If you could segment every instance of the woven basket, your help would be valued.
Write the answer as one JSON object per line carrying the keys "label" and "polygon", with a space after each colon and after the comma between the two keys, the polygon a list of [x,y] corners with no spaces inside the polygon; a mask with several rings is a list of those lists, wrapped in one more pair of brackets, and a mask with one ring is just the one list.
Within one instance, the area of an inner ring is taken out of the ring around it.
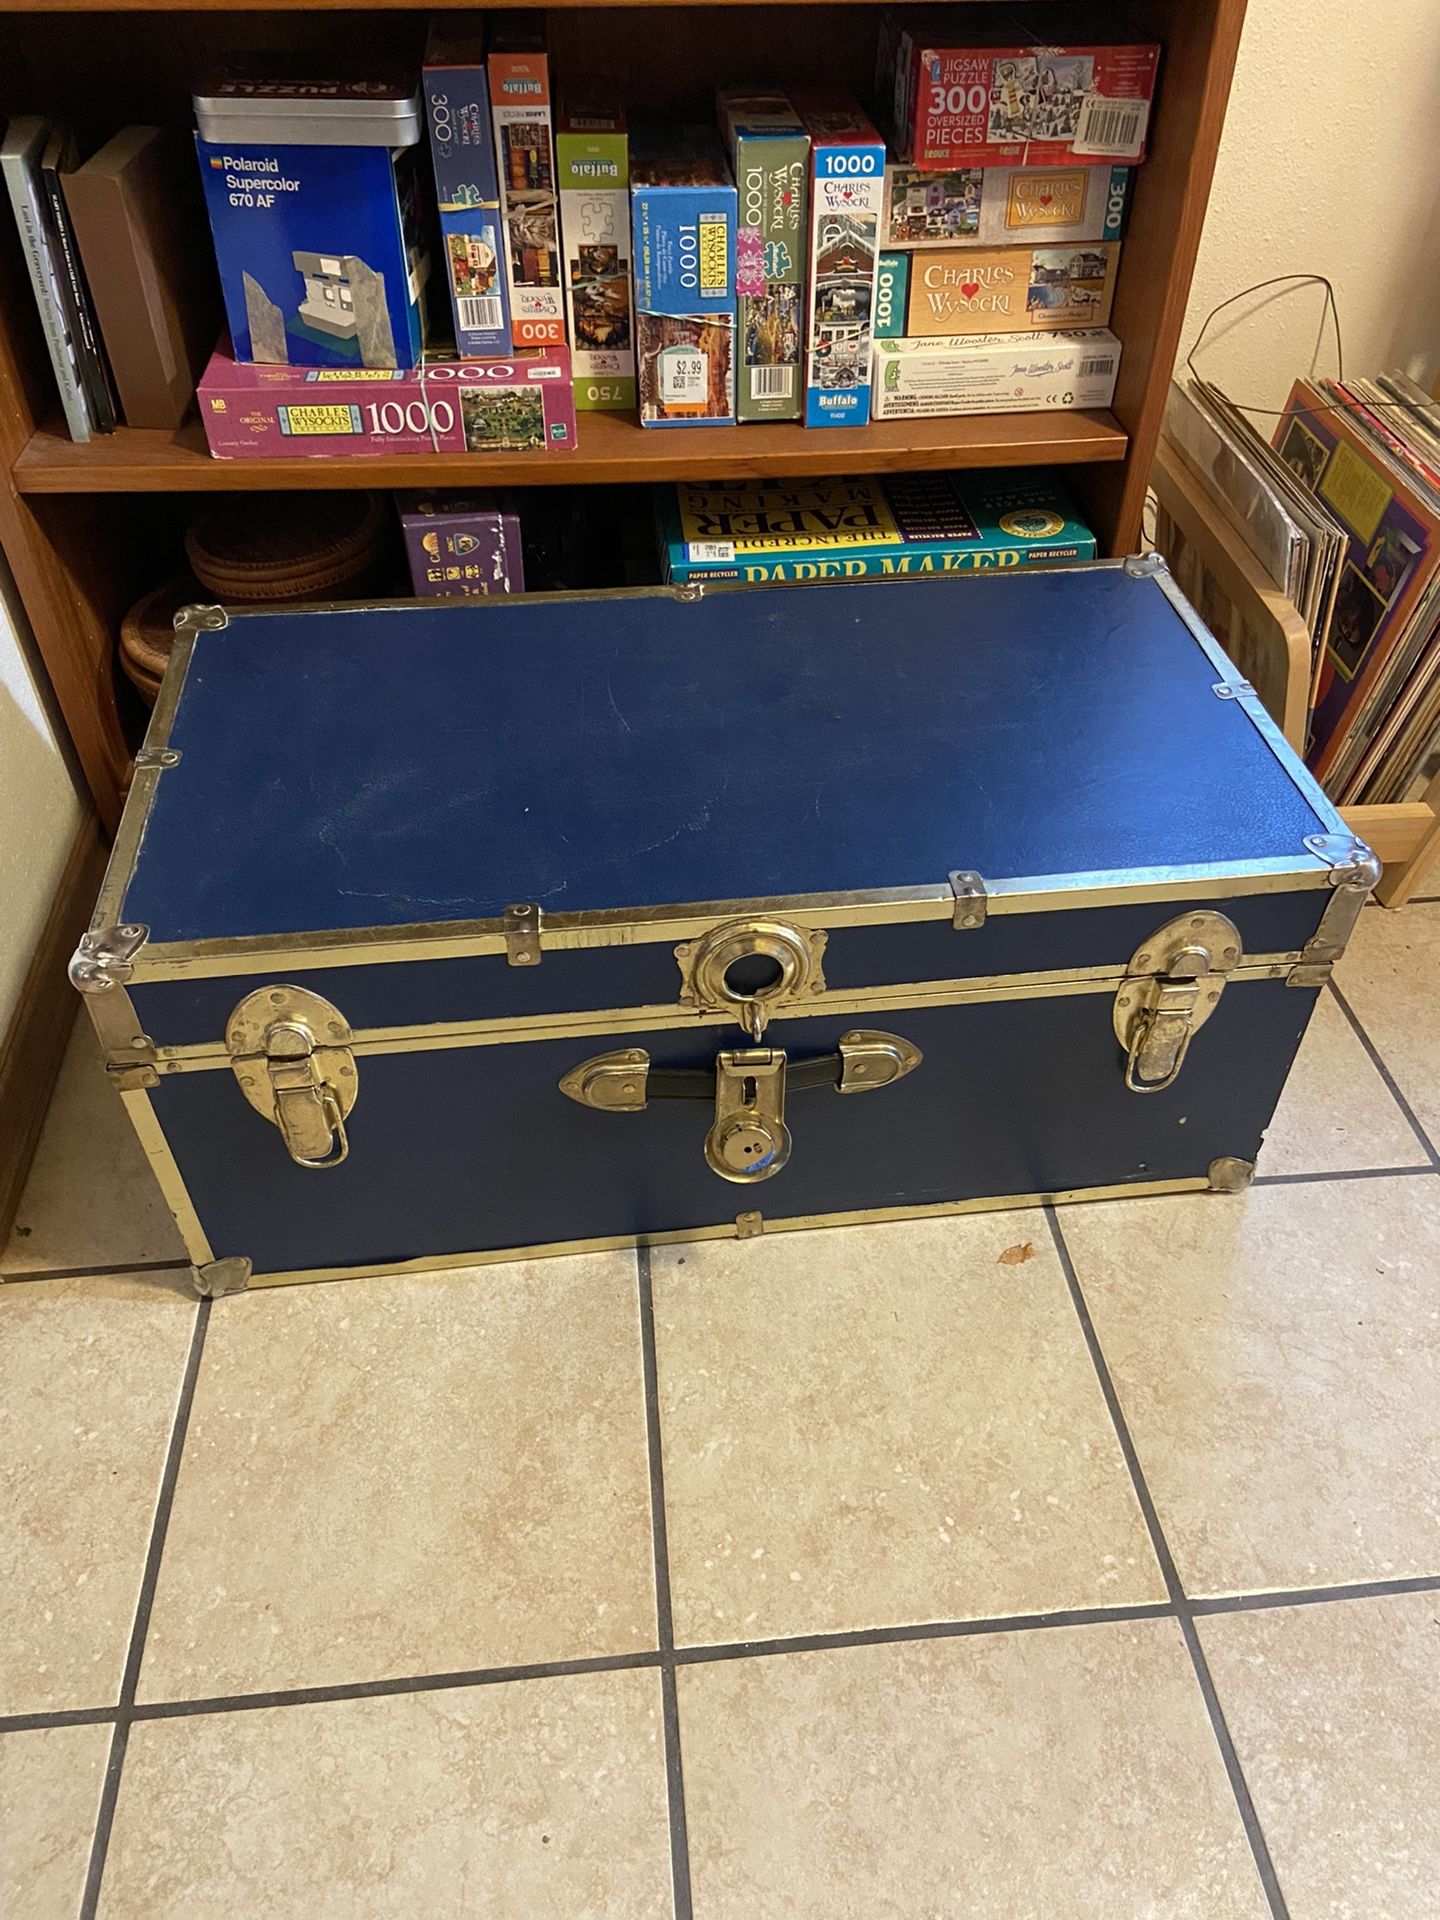
{"label": "woven basket", "polygon": [[194,518],[185,540],[187,560],[200,582],[219,603],[304,601],[342,596],[343,590],[361,588],[379,574],[388,519],[381,496],[368,493],[307,494],[231,496],[206,507]]}
{"label": "woven basket", "polygon": [[148,593],[129,610],[121,624],[119,644],[120,665],[148,705],[153,705],[174,641],[173,619],[179,608],[205,598],[205,594],[189,576],[170,581]]}

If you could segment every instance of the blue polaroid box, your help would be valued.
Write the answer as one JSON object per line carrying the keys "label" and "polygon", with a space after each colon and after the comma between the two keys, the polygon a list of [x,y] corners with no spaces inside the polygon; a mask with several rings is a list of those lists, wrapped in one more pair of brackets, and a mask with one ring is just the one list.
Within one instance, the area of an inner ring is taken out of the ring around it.
{"label": "blue polaroid box", "polygon": [[737,194],[717,133],[706,127],[640,130],[633,136],[631,162],[632,257],[635,280],[636,355],[640,421],[647,426],[735,423],[736,246]]}
{"label": "blue polaroid box", "polygon": [[484,53],[482,15],[447,16],[432,23],[425,54],[423,80],[430,150],[434,173],[444,260],[457,353],[462,358],[508,357],[514,348],[494,140]]}
{"label": "blue polaroid box", "polygon": [[419,97],[413,87],[390,81],[307,82],[263,77],[229,79],[196,97],[197,148],[235,357],[241,361],[320,367],[404,368],[418,362],[423,348],[423,294],[428,265],[419,210]]}

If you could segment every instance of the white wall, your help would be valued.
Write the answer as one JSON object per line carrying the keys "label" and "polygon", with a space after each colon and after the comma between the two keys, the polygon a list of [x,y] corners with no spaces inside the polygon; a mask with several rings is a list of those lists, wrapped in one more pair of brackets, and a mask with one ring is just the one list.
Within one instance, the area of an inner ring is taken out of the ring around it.
{"label": "white wall", "polygon": [[[1440,4],[1426,0],[1251,0],[1186,320],[1181,363],[1211,306],[1250,283],[1287,272],[1320,272],[1333,281],[1344,335],[1346,371],[1367,377],[1399,364],[1430,388],[1440,362]],[[1324,290],[1308,288],[1244,301],[1216,322],[1196,363],[1235,400],[1280,409],[1295,374],[1308,370],[1315,348]],[[1320,373],[1335,374],[1333,338],[1315,362]]]}
{"label": "white wall", "polygon": [[36,670],[32,668],[29,638],[11,581],[0,558],[0,1035],[7,1027],[69,850],[83,818],[82,805],[52,724]]}

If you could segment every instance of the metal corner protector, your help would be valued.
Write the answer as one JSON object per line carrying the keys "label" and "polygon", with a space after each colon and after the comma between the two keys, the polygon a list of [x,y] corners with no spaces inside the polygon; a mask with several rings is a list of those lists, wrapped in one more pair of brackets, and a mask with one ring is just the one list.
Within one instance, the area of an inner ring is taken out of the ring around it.
{"label": "metal corner protector", "polygon": [[1299,967],[1292,971],[1289,984],[1299,986],[1323,985],[1330,968],[1343,956],[1361,914],[1381,876],[1383,865],[1369,845],[1352,833],[1308,835],[1304,842],[1306,850],[1328,865],[1331,894],[1316,932],[1301,951]]}
{"label": "metal corner protector", "polygon": [[187,603],[179,608],[174,615],[172,624],[176,635],[193,634],[204,631],[220,631],[228,628],[229,618],[227,610],[218,604]]}

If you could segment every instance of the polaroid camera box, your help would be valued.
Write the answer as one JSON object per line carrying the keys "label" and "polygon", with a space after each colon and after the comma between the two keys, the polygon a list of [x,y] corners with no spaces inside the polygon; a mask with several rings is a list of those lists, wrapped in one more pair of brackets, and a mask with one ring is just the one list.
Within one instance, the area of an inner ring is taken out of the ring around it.
{"label": "polaroid camera box", "polygon": [[561,113],[556,139],[567,314],[572,342],[576,406],[582,410],[632,410],[636,402],[629,204],[629,137],[623,114],[609,102],[566,103]]}
{"label": "polaroid camera box", "polygon": [[736,279],[737,305],[737,414],[740,421],[801,418],[802,410],[800,351],[805,254],[808,236],[809,137],[785,94],[736,88],[721,89],[717,111],[735,179],[738,203]]}
{"label": "polaroid camera box", "polygon": [[635,268],[636,348],[640,420],[646,426],[735,423],[735,276],[737,196],[717,134],[706,126],[638,131],[632,143],[631,172],[632,245]]}
{"label": "polaroid camera box", "polygon": [[797,94],[794,101],[813,143],[804,421],[807,426],[864,426],[869,422],[873,325],[884,192],[885,146],[874,126],[851,103],[820,95]]}
{"label": "polaroid camera box", "polygon": [[564,347],[566,339],[549,65],[542,23],[526,15],[497,15],[492,27],[487,61],[501,210],[508,259],[513,337],[517,347]]}
{"label": "polaroid camera box", "polygon": [[483,58],[483,28],[469,15],[443,17],[432,25],[426,49],[423,78],[429,139],[456,348],[463,357],[508,357],[514,346],[488,87]]}
{"label": "polaroid camera box", "polygon": [[419,101],[404,87],[361,82],[321,89],[279,82],[225,83],[197,97],[197,149],[235,356],[242,361],[300,366],[397,368],[414,365],[423,349],[423,285],[429,268],[418,206]]}

